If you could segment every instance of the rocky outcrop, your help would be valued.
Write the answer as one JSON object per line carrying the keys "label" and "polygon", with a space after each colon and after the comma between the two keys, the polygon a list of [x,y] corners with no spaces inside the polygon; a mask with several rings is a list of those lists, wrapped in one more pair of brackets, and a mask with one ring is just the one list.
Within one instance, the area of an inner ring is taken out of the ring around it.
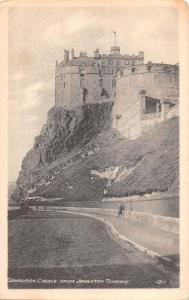
{"label": "rocky outcrop", "polygon": [[76,146],[80,148],[89,142],[93,138],[103,130],[110,129],[112,122],[112,112],[113,102],[105,102],[100,104],[87,104],[68,111],[62,107],[54,106],[48,113],[47,122],[43,127],[40,134],[35,139],[33,148],[27,153],[22,162],[21,170],[17,182],[17,187],[14,193],[13,198],[17,199],[26,194],[28,190],[34,191],[36,190],[35,186],[36,182],[44,176],[44,181],[47,185],[49,176],[45,176],[45,174],[48,170],[50,165],[62,156],[69,156],[69,154]]}
{"label": "rocky outcrop", "polygon": [[100,200],[104,197],[123,197],[163,192],[164,193],[178,193],[179,189],[179,121],[178,117],[166,121],[154,127],[135,140],[124,139],[120,134],[111,128],[112,120],[112,103],[103,103],[101,104],[89,104],[71,111],[66,110],[61,107],[56,107],[51,109],[48,114],[47,123],[43,127],[39,136],[35,138],[34,146],[27,154],[22,163],[22,167],[13,196],[14,200],[18,201],[25,195],[31,196],[35,195],[50,198],[60,198],[65,201],[96,201]]}

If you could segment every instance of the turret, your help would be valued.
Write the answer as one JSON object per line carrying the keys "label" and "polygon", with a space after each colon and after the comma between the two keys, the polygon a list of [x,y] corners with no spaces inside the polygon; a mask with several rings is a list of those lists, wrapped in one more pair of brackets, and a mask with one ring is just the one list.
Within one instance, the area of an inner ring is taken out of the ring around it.
{"label": "turret", "polygon": [[100,49],[96,49],[94,52],[94,57],[98,59],[100,57],[99,50]]}
{"label": "turret", "polygon": [[143,58],[144,60],[144,52],[143,51],[139,51],[137,56],[141,58],[142,59]]}
{"label": "turret", "polygon": [[69,60],[69,51],[68,50],[64,50],[64,62],[68,62]]}
{"label": "turret", "polygon": [[121,55],[120,54],[120,47],[118,46],[112,46],[111,49],[111,54],[115,56]]}
{"label": "turret", "polygon": [[80,57],[87,57],[87,52],[83,51],[80,52]]}
{"label": "turret", "polygon": [[72,47],[71,52],[71,60],[74,60],[74,49]]}
{"label": "turret", "polygon": [[111,54],[115,56],[121,55],[120,54],[120,48],[121,47],[117,46],[116,33],[116,31],[113,31],[115,40],[114,42],[114,46],[111,47]]}

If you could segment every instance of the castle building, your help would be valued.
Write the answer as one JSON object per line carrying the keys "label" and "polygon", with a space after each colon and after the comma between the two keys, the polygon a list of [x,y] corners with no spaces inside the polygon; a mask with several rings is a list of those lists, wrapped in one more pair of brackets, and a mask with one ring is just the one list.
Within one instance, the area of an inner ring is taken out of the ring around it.
{"label": "castle building", "polygon": [[149,62],[144,65],[144,52],[140,52],[136,55],[121,55],[120,48],[116,43],[116,32],[115,35],[115,43],[110,49],[110,54],[101,54],[98,48],[94,52],[94,56],[87,56],[87,52],[80,52],[80,56],[75,57],[73,48],[70,52],[64,49],[64,59],[61,63],[56,62],[55,79],[55,105],[69,109],[89,103],[100,103],[104,101],[114,101],[113,120],[113,127],[119,131],[125,138],[135,138],[156,124],[166,119],[179,114],[178,113],[179,85],[179,68],[178,64],[173,65],[161,63],[155,63]]}
{"label": "castle building", "polygon": [[91,103],[105,101],[114,101],[116,93],[116,83],[117,73],[129,66],[143,65],[144,56],[144,52],[139,52],[138,55],[124,55],[120,54],[120,47],[115,44],[115,45],[111,47],[110,54],[100,54],[99,49],[95,49],[93,57],[89,57],[86,52],[80,52],[79,58],[74,56],[74,50],[72,49],[70,54],[68,50],[64,50],[64,59],[61,63],[56,62],[55,79],[55,106],[63,106],[69,109],[87,103]]}

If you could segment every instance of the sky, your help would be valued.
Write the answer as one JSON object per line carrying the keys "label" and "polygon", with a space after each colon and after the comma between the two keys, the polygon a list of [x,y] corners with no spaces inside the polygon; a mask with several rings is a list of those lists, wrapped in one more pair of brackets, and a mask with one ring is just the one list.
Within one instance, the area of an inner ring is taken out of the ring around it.
{"label": "sky", "polygon": [[114,7],[62,8],[36,8],[15,8],[9,8],[8,44],[9,48],[8,59],[8,67],[9,113],[9,181],[16,181],[21,165],[22,160],[28,151],[32,148],[35,136],[39,135],[43,124],[45,125],[48,111],[54,104],[55,99],[54,82],[55,64],[56,60],[63,61],[63,50],[74,48],[76,57],[82,51],[87,51],[88,55],[93,55],[94,49],[99,48],[101,53],[109,53],[114,41],[113,31],[117,31],[117,44],[120,46],[122,54],[136,54],[140,51],[144,51],[145,55],[145,61],[162,62],[174,64],[178,62],[178,14],[176,9],[167,7],[136,7],[124,8]]}

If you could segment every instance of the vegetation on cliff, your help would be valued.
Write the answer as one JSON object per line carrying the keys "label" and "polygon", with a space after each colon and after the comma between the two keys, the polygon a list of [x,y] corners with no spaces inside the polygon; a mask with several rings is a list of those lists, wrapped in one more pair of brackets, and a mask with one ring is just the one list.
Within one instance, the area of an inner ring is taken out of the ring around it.
{"label": "vegetation on cliff", "polygon": [[29,151],[23,161],[21,171],[17,183],[17,187],[13,195],[14,200],[18,199],[24,195],[40,195],[46,197],[60,197],[64,200],[72,201],[87,200],[99,200],[106,196],[123,196],[149,193],[158,191],[163,192],[178,192],[179,186],[178,170],[179,158],[179,145],[178,118],[173,118],[156,126],[135,140],[131,140],[123,139],[118,132],[111,129],[112,119],[112,103],[103,103],[101,104],[89,104],[71,111],[67,111],[60,107],[56,107],[50,110],[48,116],[47,123],[43,128],[41,134],[35,140],[33,149]]}

